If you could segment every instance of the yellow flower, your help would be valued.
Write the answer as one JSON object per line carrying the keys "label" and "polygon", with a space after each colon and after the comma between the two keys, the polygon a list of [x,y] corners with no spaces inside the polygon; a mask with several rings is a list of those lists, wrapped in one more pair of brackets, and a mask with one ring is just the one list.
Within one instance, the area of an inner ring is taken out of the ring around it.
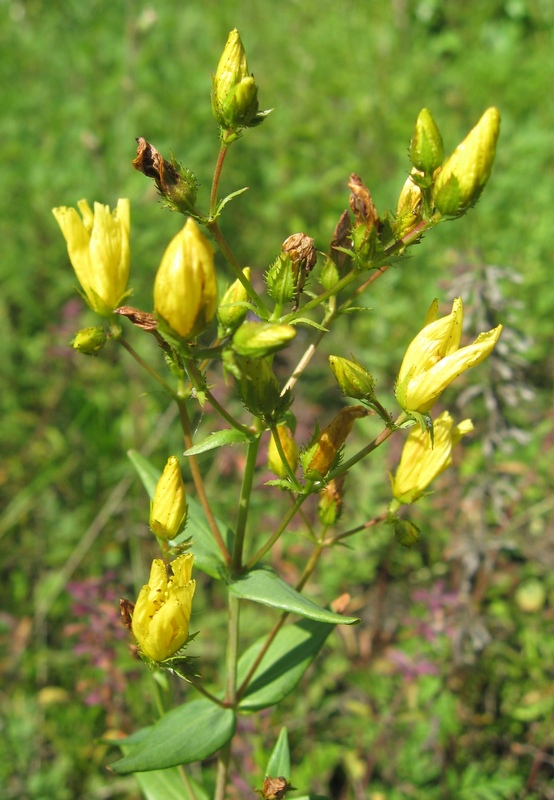
{"label": "yellow flower", "polygon": [[403,447],[401,459],[395,477],[391,482],[393,495],[398,503],[409,504],[415,502],[423,495],[425,490],[436,477],[452,464],[452,450],[462,437],[473,430],[473,424],[468,418],[453,428],[453,421],[449,413],[445,411],[434,421],[434,445],[428,431],[424,431],[418,426],[413,427]]}
{"label": "yellow flower", "polygon": [[156,276],[154,286],[154,305],[157,315],[168,324],[173,331],[183,338],[194,338],[208,325],[217,310],[218,290],[213,255],[213,249],[209,241],[201,232],[193,219],[189,218],[181,231],[172,239],[165,252]]}
{"label": "yellow flower", "polygon": [[[135,606],[132,618],[132,631],[142,654],[153,661],[160,662],[173,656],[187,641],[192,603],[195,587],[195,581],[190,579],[194,558],[192,554],[185,554],[172,561],[167,569],[161,558],[153,560],[148,584],[142,587]],[[168,578],[168,568],[173,574]]]}
{"label": "yellow flower", "polygon": [[167,541],[175,538],[181,531],[185,523],[187,510],[185,491],[178,460],[175,456],[171,455],[158,482],[150,509],[149,527],[157,537]]}
{"label": "yellow flower", "polygon": [[78,205],[82,218],[74,208],[59,207],[52,210],[67,243],[68,253],[74,270],[84,292],[87,303],[96,312],[104,316],[110,316],[128,294],[126,290],[129,274],[130,256],[129,243],[130,221],[130,207],[128,199],[119,199],[116,209],[111,213],[108,206],[95,202],[93,212],[86,200],[79,200]]}
{"label": "yellow flower", "polygon": [[436,300],[431,305],[422,329],[413,340],[406,351],[399,373],[395,391],[398,402],[406,411],[422,413],[429,411],[445,389],[456,377],[469,368],[482,362],[492,351],[501,333],[502,324],[492,330],[481,333],[471,345],[459,348],[462,330],[463,314],[462,298],[456,298],[453,303],[452,311],[449,315],[438,319],[438,305]]}

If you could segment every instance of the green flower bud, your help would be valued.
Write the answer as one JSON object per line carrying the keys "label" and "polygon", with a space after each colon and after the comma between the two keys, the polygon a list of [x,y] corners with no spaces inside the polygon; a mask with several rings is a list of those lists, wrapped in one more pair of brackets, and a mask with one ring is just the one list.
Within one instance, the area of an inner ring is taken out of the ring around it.
{"label": "green flower bud", "polygon": [[289,391],[282,395],[278,381],[267,359],[259,358],[254,359],[246,358],[236,358],[236,366],[240,372],[238,383],[239,392],[243,403],[248,410],[255,415],[269,422],[278,422],[287,410],[292,398]]}
{"label": "green flower bud", "polygon": [[477,201],[489,178],[494,161],[500,125],[500,115],[498,109],[492,107],[487,109],[477,124],[457,147],[438,173],[432,189],[432,201],[437,211],[444,215],[457,216],[462,214]]}
{"label": "green flower bud", "polygon": [[[227,290],[222,298],[218,308],[217,315],[220,325],[218,333],[220,338],[231,334],[242,323],[248,311],[246,304],[249,298],[245,288],[238,278]],[[249,266],[242,270],[244,275],[248,281],[250,281],[251,271]]]}
{"label": "green flower bud", "polygon": [[543,583],[536,579],[528,579],[518,586],[515,595],[515,601],[520,610],[529,613],[536,613],[542,609],[546,601],[546,591]]}
{"label": "green flower bud", "polygon": [[186,521],[187,509],[184,486],[178,460],[175,456],[171,456],[168,460],[163,472],[157,484],[153,500],[150,507],[150,513],[149,526],[152,532],[160,539],[167,541],[173,539],[182,531]]}
{"label": "green flower bud", "polygon": [[229,35],[227,42],[212,81],[212,108],[215,118],[222,129],[236,131],[244,127],[252,127],[262,122],[268,112],[258,112],[257,88],[253,76],[249,74],[246,56],[238,31],[234,29]]}
{"label": "green flower bud", "polygon": [[296,281],[295,272],[290,254],[282,252],[275,261],[269,268],[265,277],[266,283],[270,297],[277,303],[281,305],[292,301],[295,295]]}
{"label": "green flower bud", "polygon": [[107,339],[106,333],[102,327],[87,327],[77,332],[71,343],[74,349],[84,354],[89,355],[97,356],[104,345]]}
{"label": "green flower bud", "polygon": [[233,336],[233,349],[238,355],[253,359],[259,359],[283,349],[296,335],[296,329],[291,325],[261,322],[248,321],[243,323]]}
{"label": "green flower bud", "polygon": [[413,165],[416,169],[426,173],[432,173],[443,163],[444,152],[442,138],[437,126],[429,110],[425,108],[420,111],[416,121],[413,135],[411,141],[409,154]]}
{"label": "green flower bud", "polygon": [[330,356],[329,359],[330,366],[341,390],[345,396],[360,400],[370,400],[374,395],[375,380],[369,372],[361,365],[357,362],[351,361],[341,357],[334,356]]}
{"label": "green flower bud", "polygon": [[393,525],[395,538],[398,543],[405,547],[410,548],[417,544],[420,538],[420,529],[411,520],[394,517],[390,521]]}

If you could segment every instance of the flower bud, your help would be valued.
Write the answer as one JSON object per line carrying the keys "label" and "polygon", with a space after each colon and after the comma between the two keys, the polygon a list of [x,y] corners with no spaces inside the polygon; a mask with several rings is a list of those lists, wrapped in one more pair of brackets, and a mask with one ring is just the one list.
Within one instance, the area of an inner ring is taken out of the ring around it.
{"label": "flower bud", "polygon": [[492,107],[487,109],[477,124],[457,147],[438,173],[432,189],[432,199],[434,206],[441,214],[451,216],[461,215],[477,201],[489,178],[494,161],[501,117],[497,108]]}
{"label": "flower bud", "polygon": [[308,465],[307,474],[315,472],[324,477],[330,469],[337,455],[344,444],[352,429],[355,419],[367,416],[368,410],[361,406],[353,406],[342,409],[327,427],[320,433],[317,446]]}
{"label": "flower bud", "polygon": [[418,526],[410,520],[397,517],[394,517],[392,521],[396,541],[404,547],[411,548],[420,541],[420,530]]}
{"label": "flower bud", "polygon": [[[217,311],[217,315],[220,327],[218,333],[219,337],[223,338],[233,332],[243,321],[248,312],[248,308],[246,304],[248,300],[248,294],[241,281],[238,278],[227,290],[221,300]],[[245,277],[249,282],[251,273],[249,266],[242,270]]]}
{"label": "flower bud", "polygon": [[187,507],[184,486],[178,460],[175,456],[171,456],[168,460],[163,472],[157,484],[153,500],[150,507],[149,527],[156,537],[165,541],[173,540],[182,531],[185,524],[187,513]]}
{"label": "flower bud", "polygon": [[172,240],[166,250],[156,276],[154,286],[154,308],[159,319],[164,321],[179,337],[191,339],[195,337],[205,329],[215,314],[217,307],[217,281],[215,272],[212,246],[201,232],[193,219],[189,218],[183,228]]}
{"label": "flower bud", "polygon": [[190,213],[194,208],[198,189],[198,184],[192,172],[181,165],[172,157],[171,162],[167,161],[159,152],[142,137],[138,137],[137,157],[132,162],[133,167],[148,177],[153,178],[159,193],[164,199],[167,207],[184,214]]}
{"label": "flower bud", "polygon": [[87,327],[77,332],[71,343],[74,349],[84,354],[89,355],[97,356],[100,351],[103,347],[107,339],[106,333],[102,327]]}
{"label": "flower bud", "polygon": [[425,108],[420,111],[416,121],[413,135],[411,141],[409,154],[413,165],[416,169],[426,173],[432,173],[443,163],[444,152],[442,138],[437,126],[429,110]]}
{"label": "flower bud", "polygon": [[331,480],[319,494],[318,514],[321,524],[325,527],[330,527],[339,521],[342,512],[343,506],[344,485],[346,474],[343,474],[335,479]]}
{"label": "flower bud", "polygon": [[212,108],[215,118],[222,129],[235,131],[244,127],[252,127],[262,122],[268,112],[258,112],[257,88],[253,76],[249,74],[246,55],[238,32],[235,28],[229,35],[227,42],[212,81]]}
{"label": "flower bud", "polygon": [[236,365],[240,371],[238,382],[239,393],[245,406],[252,414],[270,422],[276,422],[280,420],[288,408],[292,399],[290,391],[282,395],[278,381],[267,359],[261,358],[252,359],[248,358],[236,358]]}
{"label": "flower bud", "polygon": [[296,330],[292,325],[263,322],[246,321],[238,328],[233,337],[233,349],[240,356],[253,359],[259,359],[276,352],[287,346],[296,335]]}
{"label": "flower bud", "polygon": [[[293,473],[296,469],[298,457],[298,448],[291,431],[286,425],[282,424],[277,426],[277,431],[280,443],[288,464]],[[277,447],[273,433],[272,432],[268,450],[268,467],[276,475],[281,478],[286,478],[288,473]]]}
{"label": "flower bud", "polygon": [[394,226],[394,232],[397,239],[401,239],[415,227],[421,219],[422,193],[420,186],[415,183],[413,178],[416,174],[416,170],[412,170],[412,174],[407,179],[402,189],[397,203],[396,220]]}
{"label": "flower bud", "polygon": [[129,199],[119,199],[117,207],[112,213],[108,206],[95,202],[93,212],[86,200],[79,201],[78,205],[82,218],[74,208],[59,207],[52,210],[66,240],[69,257],[84,294],[84,298],[91,309],[103,316],[110,316],[130,292],[126,290],[129,273],[130,257],[129,243],[130,221]]}
{"label": "flower bud", "polygon": [[195,581],[190,579],[194,558],[192,554],[185,554],[171,562],[167,569],[162,559],[155,559],[152,563],[149,581],[140,591],[132,616],[132,631],[138,643],[141,654],[154,662],[161,662],[175,655],[187,642],[193,597],[195,590]]}
{"label": "flower bud", "polygon": [[374,397],[375,380],[367,370],[357,362],[351,361],[341,357],[335,356],[330,356],[329,359],[330,366],[341,390],[345,396],[360,400],[369,400]]}

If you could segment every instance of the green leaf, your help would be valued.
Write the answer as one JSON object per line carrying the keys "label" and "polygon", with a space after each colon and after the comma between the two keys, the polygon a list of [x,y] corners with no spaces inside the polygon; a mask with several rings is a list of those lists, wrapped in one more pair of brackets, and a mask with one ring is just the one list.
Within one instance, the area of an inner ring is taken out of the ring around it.
{"label": "green leaf", "polygon": [[311,319],[304,317],[299,317],[291,320],[290,324],[295,325],[300,324],[304,324],[310,327],[316,328],[318,330],[327,333],[328,329]]}
{"label": "green leaf", "polygon": [[290,781],[291,767],[287,728],[283,726],[280,732],[275,746],[271,754],[266,768],[265,775],[275,777],[283,777]]}
{"label": "green leaf", "polygon": [[233,710],[224,708],[205,699],[201,699],[184,704],[167,713],[150,729],[145,737],[129,754],[110,766],[111,770],[118,774],[164,769],[205,759],[214,754],[232,738],[236,725],[236,718]]}
{"label": "green leaf", "polygon": [[256,567],[244,576],[230,582],[229,589],[232,594],[239,598],[256,602],[318,621],[334,624],[354,624],[359,622],[359,618],[343,616],[332,611],[320,607],[302,595],[283,580],[270,567]]}
{"label": "green leaf", "polygon": [[[291,625],[286,625],[278,632],[258,666],[239,705],[241,711],[253,711],[265,708],[276,704],[293,691],[308,667],[318,654],[334,625],[320,623],[313,620],[302,620]],[[267,635],[255,642],[240,658],[238,666],[238,686],[243,682],[260,652],[267,642]]]}
{"label": "green leaf", "polygon": [[221,200],[218,203],[214,217],[217,218],[221,213],[226,204],[231,200],[245,192],[249,190],[249,187],[244,187],[231,193]]}
{"label": "green leaf", "polygon": [[131,449],[126,453],[138,474],[149,496],[150,500],[153,500],[155,489],[162,472],[156,467],[146,458],[137,451]]}
{"label": "green leaf", "polygon": [[201,442],[193,446],[184,452],[185,456],[197,455],[228,444],[245,443],[251,441],[253,437],[233,428],[231,428],[212,433]]}

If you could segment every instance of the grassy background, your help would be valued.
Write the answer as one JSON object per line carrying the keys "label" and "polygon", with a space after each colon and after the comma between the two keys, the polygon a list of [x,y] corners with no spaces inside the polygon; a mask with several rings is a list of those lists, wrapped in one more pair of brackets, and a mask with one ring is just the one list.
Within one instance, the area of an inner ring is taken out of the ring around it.
{"label": "grassy background", "polygon": [[[401,353],[434,295],[446,304],[462,288],[470,293],[474,321],[493,285],[505,298],[495,306],[512,332],[500,361],[471,380],[486,392],[462,409],[476,420],[482,441],[467,448],[461,483],[452,476],[415,514],[427,532],[417,552],[399,552],[386,530],[359,546],[355,569],[349,551],[334,553],[313,589],[322,601],[349,590],[365,617],[364,629],[335,636],[300,699],[290,699],[281,712],[245,722],[237,757],[241,765],[237,794],[260,782],[265,756],[283,719],[291,730],[295,758],[294,785],[340,798],[552,797],[552,606],[552,366],[554,161],[553,157],[554,11],[547,0],[346,1],[171,2],[6,0],[0,5],[1,183],[0,203],[2,358],[0,364],[1,603],[3,748],[0,779],[9,798],[136,798],[133,780],[118,781],[105,774],[106,746],[94,741],[105,732],[149,723],[153,715],[147,678],[127,654],[113,612],[118,594],[134,595],[151,552],[145,526],[147,503],[124,455],[128,447],[148,446],[160,465],[175,448],[176,427],[169,416],[154,424],[167,403],[117,351],[96,360],[75,357],[66,345],[73,332],[93,320],[76,295],[64,244],[49,209],[85,198],[114,204],[119,196],[131,197],[134,304],[149,310],[152,279],[168,239],[180,226],[179,218],[160,209],[146,179],[130,167],[137,135],[194,169],[206,193],[218,145],[209,103],[210,78],[229,30],[238,26],[260,89],[261,106],[275,109],[260,129],[248,132],[228,157],[223,189],[251,188],[230,206],[222,225],[240,260],[262,272],[290,233],[304,229],[324,250],[347,199],[346,181],[353,170],[369,185],[379,210],[393,207],[409,168],[406,152],[417,111],[429,106],[451,151],[489,104],[501,108],[502,126],[497,160],[490,184],[476,209],[454,224],[443,225],[414,249],[409,264],[388,274],[369,301],[375,310],[352,329],[345,321],[323,351],[333,352],[348,335],[356,355],[390,388]],[[214,674],[220,654],[216,632],[222,623],[222,602],[207,586],[196,612],[203,631],[205,674]],[[373,516],[387,498],[380,471],[352,476],[350,510],[355,520]],[[309,415],[324,416],[338,399],[321,356],[308,387]],[[233,452],[209,473],[224,510],[233,503],[217,482],[241,468]],[[273,508],[263,498],[255,510],[264,526],[278,513],[277,494]],[[544,597],[534,612],[526,611],[524,589]],[[485,264],[512,271],[502,279],[482,270]],[[509,452],[491,433],[500,429]],[[302,563],[302,542],[291,553]]]}

